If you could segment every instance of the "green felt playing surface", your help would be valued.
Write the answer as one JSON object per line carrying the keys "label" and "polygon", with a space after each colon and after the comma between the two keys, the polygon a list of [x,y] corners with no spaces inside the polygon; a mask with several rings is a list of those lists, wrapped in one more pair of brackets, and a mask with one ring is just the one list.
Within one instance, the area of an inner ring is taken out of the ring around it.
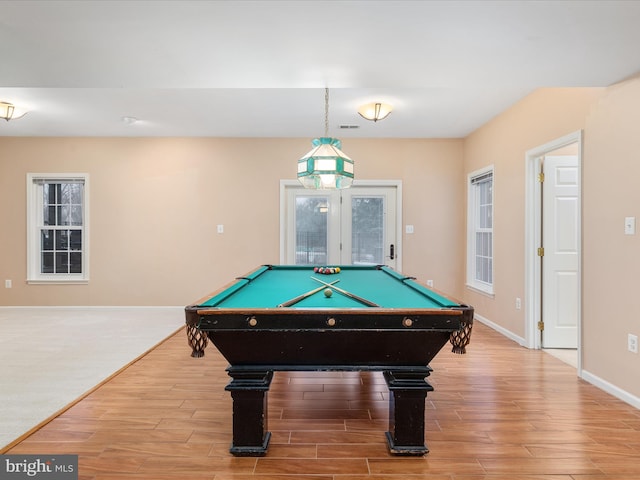
{"label": "green felt playing surface", "polygon": [[[377,304],[383,308],[451,308],[459,305],[387,267],[369,266],[340,266],[341,273],[326,275],[315,273],[310,266],[265,266],[238,280],[233,285],[202,303],[202,307],[233,308],[273,308],[285,302],[321,286],[312,276],[327,283],[339,280],[334,286]],[[288,308],[370,308],[359,301],[335,291],[330,297],[324,296],[324,288]]]}

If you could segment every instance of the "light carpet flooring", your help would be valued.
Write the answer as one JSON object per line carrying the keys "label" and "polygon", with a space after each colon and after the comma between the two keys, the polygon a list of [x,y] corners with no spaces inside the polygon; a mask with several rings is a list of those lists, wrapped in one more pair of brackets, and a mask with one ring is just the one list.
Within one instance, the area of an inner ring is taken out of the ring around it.
{"label": "light carpet flooring", "polygon": [[[184,325],[184,307],[44,307],[40,308],[0,307],[0,450],[89,391],[101,382],[171,335]],[[190,348],[185,344],[185,353]]]}

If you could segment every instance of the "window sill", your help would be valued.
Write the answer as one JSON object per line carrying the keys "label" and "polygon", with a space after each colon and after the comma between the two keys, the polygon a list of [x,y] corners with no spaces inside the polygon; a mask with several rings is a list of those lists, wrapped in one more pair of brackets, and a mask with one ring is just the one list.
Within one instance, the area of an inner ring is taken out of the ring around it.
{"label": "window sill", "polygon": [[495,296],[493,290],[490,291],[483,289],[477,287],[469,284],[466,284],[466,288],[474,292],[493,299]]}
{"label": "window sill", "polygon": [[32,285],[43,285],[47,284],[68,285],[85,285],[89,283],[89,279],[27,279],[26,283]]}

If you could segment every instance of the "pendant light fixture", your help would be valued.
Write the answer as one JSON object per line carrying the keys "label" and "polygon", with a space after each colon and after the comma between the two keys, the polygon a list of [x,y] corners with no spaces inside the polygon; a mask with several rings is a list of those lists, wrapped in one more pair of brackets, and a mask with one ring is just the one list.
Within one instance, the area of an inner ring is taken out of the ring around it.
{"label": "pendant light fixture", "polygon": [[329,88],[325,88],[325,136],[313,139],[312,144],[314,148],[299,160],[297,174],[298,179],[305,188],[316,189],[343,189],[351,186],[354,178],[354,161],[341,151],[341,143],[339,139],[328,137]]}

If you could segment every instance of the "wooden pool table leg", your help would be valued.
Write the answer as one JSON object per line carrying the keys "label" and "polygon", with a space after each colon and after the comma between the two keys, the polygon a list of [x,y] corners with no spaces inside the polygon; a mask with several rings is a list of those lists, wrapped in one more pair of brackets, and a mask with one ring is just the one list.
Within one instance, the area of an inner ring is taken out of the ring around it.
{"label": "wooden pool table leg", "polygon": [[425,434],[425,404],[427,393],[433,391],[433,387],[424,379],[430,375],[432,369],[428,366],[423,369],[418,369],[411,371],[387,371],[383,372],[386,382],[391,394],[389,400],[389,430],[386,434],[389,449],[391,453],[399,455],[423,455],[429,452],[424,440]]}
{"label": "wooden pool table leg", "polygon": [[233,379],[224,389],[230,391],[233,401],[233,437],[230,452],[237,456],[261,456],[266,454],[271,435],[268,430],[267,407],[267,395],[273,376],[273,371],[238,369],[230,366],[226,371]]}

